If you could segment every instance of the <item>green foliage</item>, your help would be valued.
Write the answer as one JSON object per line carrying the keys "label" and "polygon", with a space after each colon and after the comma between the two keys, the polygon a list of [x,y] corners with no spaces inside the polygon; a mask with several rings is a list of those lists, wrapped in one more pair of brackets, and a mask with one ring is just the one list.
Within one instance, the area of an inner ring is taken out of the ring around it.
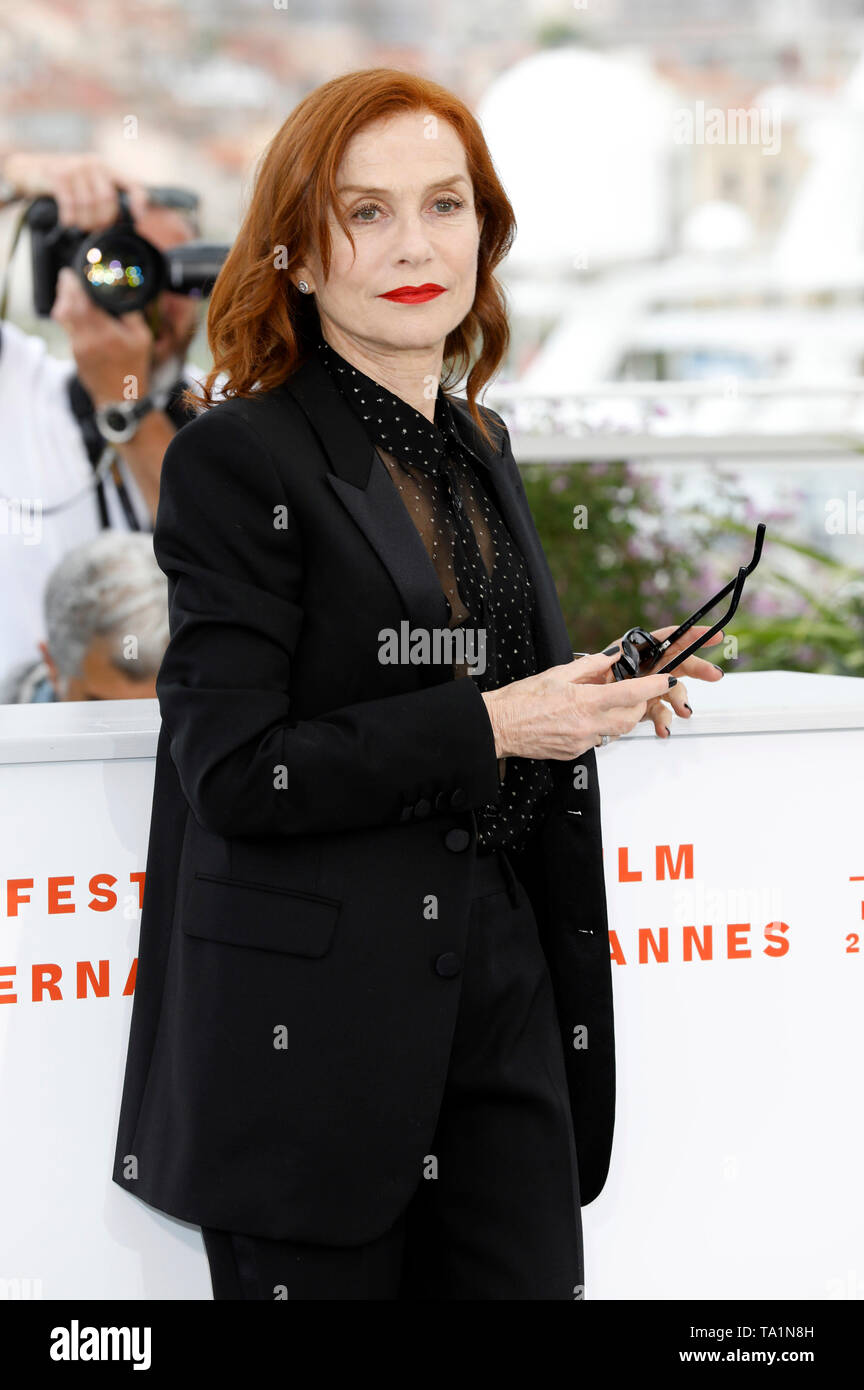
{"label": "green foliage", "polygon": [[[652,485],[622,461],[605,464],[529,465],[521,470],[526,494],[555,580],[573,646],[579,650],[598,651],[631,626],[657,627],[680,621],[686,614],[686,595],[693,590],[698,566],[681,547],[675,548],[660,535],[658,500]],[[587,508],[587,524],[574,527],[575,508]]]}
{"label": "green foliage", "polygon": [[[771,544],[806,561],[807,583],[780,570],[776,563],[769,573],[777,595],[777,612],[762,616],[753,613],[744,601],[731,626],[739,645],[740,669],[784,669],[864,677],[864,575],[859,568],[842,564],[830,555],[775,534]],[[743,529],[726,522],[725,529],[732,531]]]}
{"label": "green foliage", "polygon": [[[533,464],[520,470],[528,499],[557,587],[573,648],[597,652],[633,625],[654,629],[679,623],[734,577],[738,566],[749,561],[755,532],[752,509],[734,478],[713,472],[715,491],[709,506],[695,510],[668,504],[657,481],[641,468],[619,461],[608,463]],[[864,575],[818,550],[782,535],[791,512],[759,512],[768,527],[761,561],[746,585],[739,608],[724,634],[737,640],[737,655],[730,659],[720,646],[701,655],[731,670],[784,669],[864,676]],[[729,598],[706,615],[706,624],[719,619]],[[574,508],[588,509],[584,529]]]}

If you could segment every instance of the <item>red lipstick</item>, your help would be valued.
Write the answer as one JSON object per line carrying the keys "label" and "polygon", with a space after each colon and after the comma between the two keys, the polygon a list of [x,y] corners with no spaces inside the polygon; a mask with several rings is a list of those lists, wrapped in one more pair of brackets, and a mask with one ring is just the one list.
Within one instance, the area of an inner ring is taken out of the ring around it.
{"label": "red lipstick", "polygon": [[400,303],[422,303],[434,298],[441,293],[446,292],[444,287],[433,283],[428,283],[418,286],[403,286],[378,296]]}

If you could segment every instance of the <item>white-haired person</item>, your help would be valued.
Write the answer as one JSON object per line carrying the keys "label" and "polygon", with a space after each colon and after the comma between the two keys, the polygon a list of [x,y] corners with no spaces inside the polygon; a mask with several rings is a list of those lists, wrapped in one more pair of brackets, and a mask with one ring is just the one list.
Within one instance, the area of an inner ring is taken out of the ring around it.
{"label": "white-haired person", "polygon": [[156,698],[155,680],[169,637],[166,578],[157,564],[150,534],[106,530],[94,539],[71,549],[51,572],[44,595],[44,638],[35,644],[42,656],[15,665],[0,682],[0,704],[70,701]]}

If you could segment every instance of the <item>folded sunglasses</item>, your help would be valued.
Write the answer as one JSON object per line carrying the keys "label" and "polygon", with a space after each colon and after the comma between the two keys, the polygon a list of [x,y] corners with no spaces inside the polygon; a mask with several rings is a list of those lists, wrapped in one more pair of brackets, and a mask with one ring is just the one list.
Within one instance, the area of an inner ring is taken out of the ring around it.
{"label": "folded sunglasses", "polygon": [[[654,673],[661,674],[672,671],[700,648],[728,623],[736,611],[746,578],[756,566],[761,555],[766,526],[760,522],[757,526],[753,555],[748,565],[740,567],[735,578],[724,587],[666,638],[658,640],[639,626],[629,629],[621,640],[622,655],[612,668],[616,681]],[[653,669],[669,648],[731,591],[732,597],[728,609],[719,620],[685,649],[655,673]]]}

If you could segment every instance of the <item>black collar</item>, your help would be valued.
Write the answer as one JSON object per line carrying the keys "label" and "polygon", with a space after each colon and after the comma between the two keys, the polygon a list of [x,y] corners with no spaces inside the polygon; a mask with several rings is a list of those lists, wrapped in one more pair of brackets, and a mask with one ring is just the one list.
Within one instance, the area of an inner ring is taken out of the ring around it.
{"label": "black collar", "polygon": [[327,343],[319,329],[315,337],[315,355],[323,363],[340,393],[360,421],[370,441],[387,451],[401,463],[432,473],[439,472],[454,454],[468,455],[470,463],[488,467],[487,462],[467,446],[458,430],[450,400],[438,386],[433,421],[352,364]]}

